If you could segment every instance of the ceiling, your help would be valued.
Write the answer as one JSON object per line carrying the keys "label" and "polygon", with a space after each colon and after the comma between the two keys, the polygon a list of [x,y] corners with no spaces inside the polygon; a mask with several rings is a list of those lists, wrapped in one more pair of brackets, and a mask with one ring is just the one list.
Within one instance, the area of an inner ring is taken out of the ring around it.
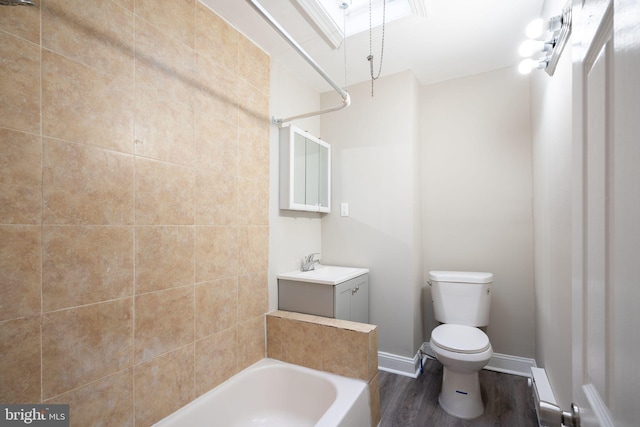
{"label": "ceiling", "polygon": [[[410,16],[386,24],[382,76],[411,69],[421,84],[427,84],[516,65],[519,61],[518,46],[525,39],[524,30],[527,24],[541,13],[543,0],[425,0],[427,18]],[[259,2],[311,56],[338,85],[343,86],[370,80],[369,60],[370,43],[368,30],[346,39],[346,74],[345,69],[345,51],[332,49],[304,18],[294,4],[296,0],[259,0]],[[245,0],[200,0],[271,55],[272,61],[284,64],[319,91],[331,90],[330,86],[263,20]],[[376,74],[378,69],[381,43],[381,27],[373,29],[372,49]]]}

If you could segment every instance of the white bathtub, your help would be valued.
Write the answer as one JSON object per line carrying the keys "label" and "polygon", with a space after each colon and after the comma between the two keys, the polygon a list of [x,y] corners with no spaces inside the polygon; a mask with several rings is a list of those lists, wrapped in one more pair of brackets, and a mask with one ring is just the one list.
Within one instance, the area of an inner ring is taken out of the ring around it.
{"label": "white bathtub", "polygon": [[157,423],[156,427],[208,427],[212,426],[229,427],[247,427],[251,426],[272,427],[370,427],[371,420],[368,385],[365,381],[347,378],[266,358],[254,364]]}

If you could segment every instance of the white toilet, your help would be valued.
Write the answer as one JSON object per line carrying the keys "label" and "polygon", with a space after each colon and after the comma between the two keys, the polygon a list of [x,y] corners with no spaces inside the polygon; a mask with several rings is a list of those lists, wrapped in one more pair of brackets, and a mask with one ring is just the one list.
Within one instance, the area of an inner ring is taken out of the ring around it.
{"label": "white toilet", "polygon": [[493,353],[492,347],[486,334],[477,327],[488,326],[493,275],[489,273],[480,272],[430,271],[430,280],[435,319],[442,323],[431,332],[430,346],[434,354],[444,367],[442,388],[439,398],[440,405],[448,413],[456,417],[467,419],[475,418],[483,413],[484,407],[481,396],[478,372],[488,363]]}

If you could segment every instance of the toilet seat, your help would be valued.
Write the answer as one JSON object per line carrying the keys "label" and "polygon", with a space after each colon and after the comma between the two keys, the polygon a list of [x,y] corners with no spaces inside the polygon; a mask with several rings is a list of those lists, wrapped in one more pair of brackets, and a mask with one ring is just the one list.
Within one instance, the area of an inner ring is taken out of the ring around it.
{"label": "toilet seat", "polygon": [[453,352],[467,354],[480,353],[490,349],[490,344],[488,336],[482,331],[475,327],[463,325],[449,324],[444,324],[437,327],[432,331],[431,338],[431,342],[444,349]]}

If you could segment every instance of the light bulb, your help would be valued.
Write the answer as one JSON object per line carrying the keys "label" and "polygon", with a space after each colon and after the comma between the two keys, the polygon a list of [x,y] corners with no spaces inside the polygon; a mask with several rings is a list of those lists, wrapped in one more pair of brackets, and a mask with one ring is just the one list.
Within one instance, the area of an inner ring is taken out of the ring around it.
{"label": "light bulb", "polygon": [[537,50],[541,50],[539,48],[540,45],[538,41],[530,39],[528,39],[521,43],[520,47],[519,48],[519,52],[520,56],[525,57],[529,57],[533,55]]}
{"label": "light bulb", "polygon": [[526,36],[531,39],[535,39],[541,36],[544,30],[544,22],[542,18],[537,18],[528,24],[525,31]]}
{"label": "light bulb", "polygon": [[521,61],[518,67],[518,71],[522,74],[529,74],[537,65],[537,61],[534,60],[530,58],[528,58]]}
{"label": "light bulb", "polygon": [[547,58],[531,59],[533,58],[527,58],[519,63],[518,67],[518,71],[522,74],[529,74],[533,69],[543,70],[547,67],[549,62]]}
{"label": "light bulb", "polygon": [[552,52],[554,45],[554,41],[545,41],[528,39],[521,43],[519,48],[519,52],[522,57],[528,57],[532,56],[535,52]]}

